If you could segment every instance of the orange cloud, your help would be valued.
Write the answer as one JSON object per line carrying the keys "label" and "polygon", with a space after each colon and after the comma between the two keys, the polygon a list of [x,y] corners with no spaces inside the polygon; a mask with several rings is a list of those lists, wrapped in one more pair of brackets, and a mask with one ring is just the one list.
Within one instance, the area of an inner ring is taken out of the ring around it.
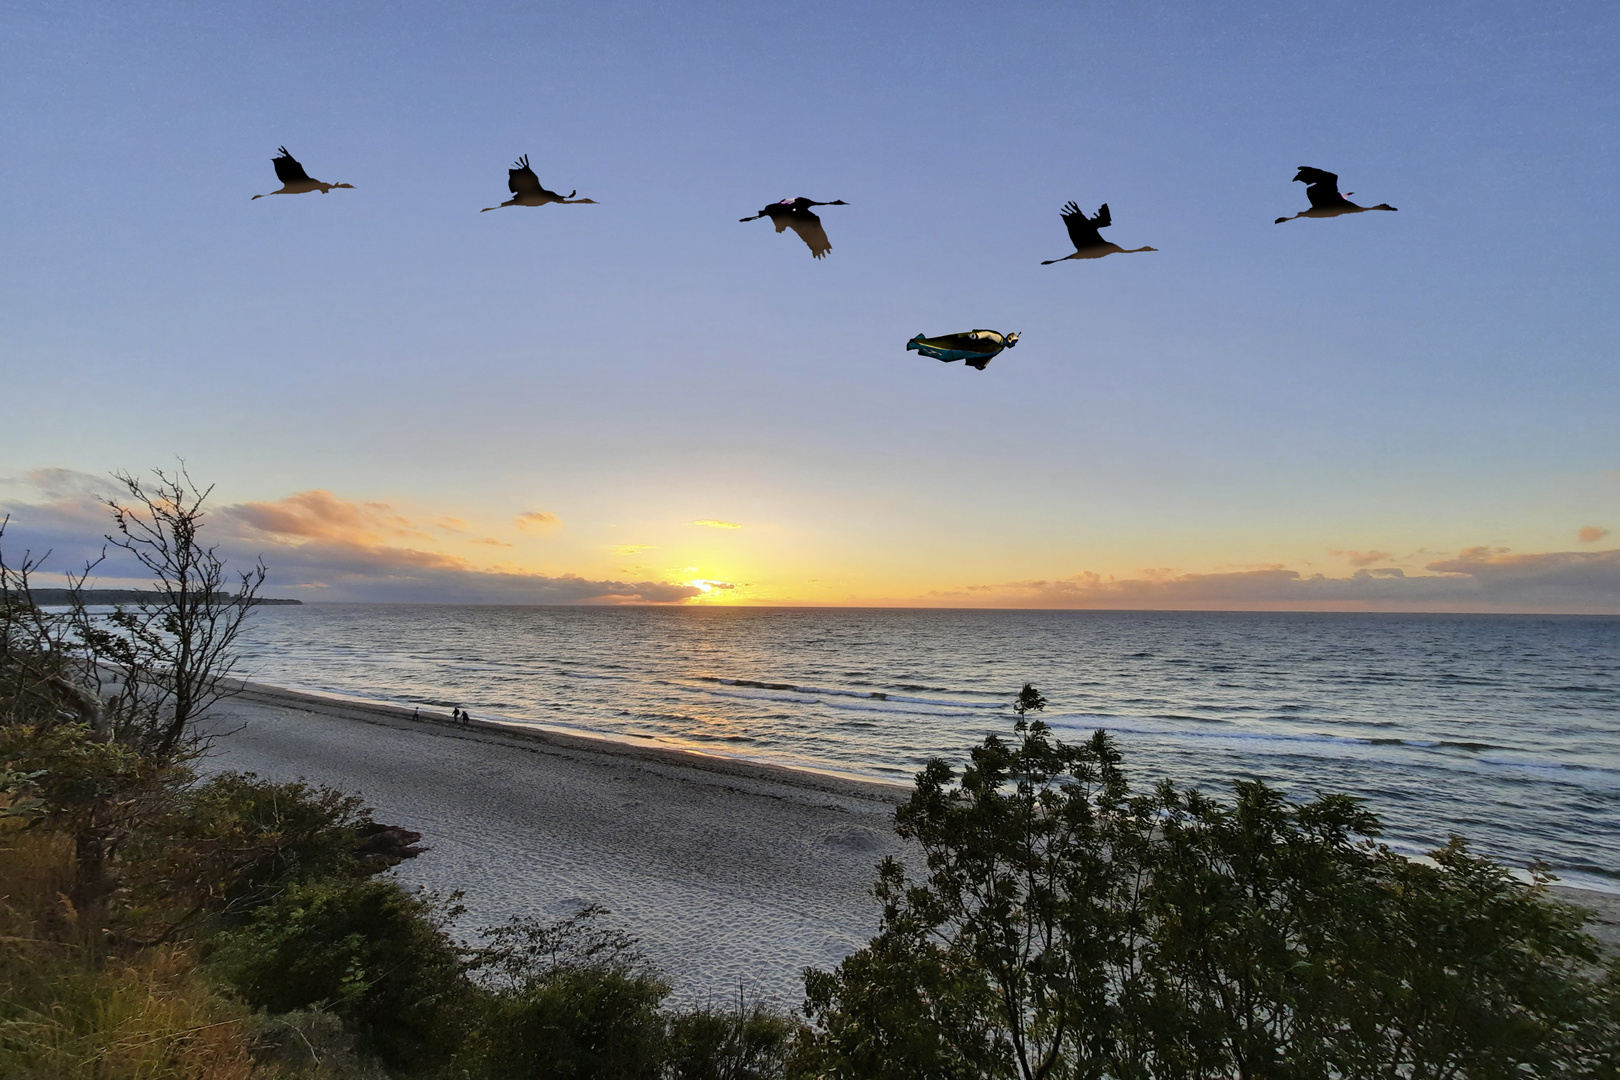
{"label": "orange cloud", "polygon": [[1591,543],[1596,542],[1611,534],[1609,529],[1597,526],[1586,526],[1579,529],[1577,535],[1578,540],[1583,543]]}
{"label": "orange cloud", "polygon": [[695,526],[725,529],[739,529],[743,527],[741,524],[714,519],[703,519],[694,521],[690,523]]}
{"label": "orange cloud", "polygon": [[385,503],[344,500],[327,491],[313,490],[292,495],[276,502],[246,503],[228,507],[223,511],[255,531],[271,535],[375,547],[389,538],[426,538],[430,536]]}
{"label": "orange cloud", "polygon": [[[435,539],[387,503],[346,500],[327,491],[306,491],[272,502],[245,503],[214,508],[204,524],[231,566],[248,566],[261,555],[271,571],[267,594],[296,595],[301,589],[319,590],[322,599],[448,603],[579,604],[676,603],[701,595],[705,590],[685,582],[588,579],[572,573],[553,575],[530,572],[517,565],[479,566],[458,555],[396,545],[398,538]],[[97,477],[53,468],[29,477],[29,482],[47,501],[26,503],[8,502],[0,510],[14,513],[13,525],[27,544],[53,548],[66,563],[82,565],[100,552],[108,518],[98,499],[116,491]],[[140,581],[140,568],[121,565],[116,554],[100,570],[102,584]],[[460,519],[438,516],[426,519],[429,527],[452,530]],[[505,546],[502,541],[484,537],[470,543]]]}
{"label": "orange cloud", "polygon": [[552,513],[540,511],[533,511],[520,514],[515,518],[515,523],[520,530],[526,531],[530,529],[545,529],[553,527],[559,524],[559,518]]}
{"label": "orange cloud", "polygon": [[1364,567],[1370,566],[1375,563],[1391,561],[1394,557],[1392,553],[1379,550],[1360,551],[1348,550],[1331,550],[1328,554],[1338,557],[1342,557],[1353,566]]}
{"label": "orange cloud", "polygon": [[657,550],[656,547],[648,545],[631,545],[618,545],[611,548],[614,553],[621,555],[632,555],[649,550]]}

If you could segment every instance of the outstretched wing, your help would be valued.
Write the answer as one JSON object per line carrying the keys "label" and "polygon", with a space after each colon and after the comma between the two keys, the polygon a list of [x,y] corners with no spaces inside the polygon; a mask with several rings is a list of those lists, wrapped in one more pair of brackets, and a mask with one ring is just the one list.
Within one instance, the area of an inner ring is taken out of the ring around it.
{"label": "outstretched wing", "polygon": [[537,176],[530,166],[526,153],[515,163],[515,167],[509,170],[509,191],[516,196],[540,194],[543,189]]}
{"label": "outstretched wing", "polygon": [[272,159],[277,177],[284,184],[299,182],[307,182],[311,179],[298,161],[291,156],[284,146],[278,148],[280,156]]}
{"label": "outstretched wing", "polygon": [[1062,210],[1061,215],[1076,251],[1104,244],[1098,229],[1108,226],[1111,222],[1108,207],[1104,203],[1095,219],[1088,218],[1075,202],[1071,201]]}
{"label": "outstretched wing", "polygon": [[1307,184],[1307,197],[1312,207],[1317,209],[1349,205],[1348,201],[1338,190],[1338,175],[1313,167],[1301,166],[1294,180]]}
{"label": "outstretched wing", "polygon": [[831,245],[818,216],[810,211],[804,211],[777,218],[778,232],[784,221],[808,245],[814,258],[821,259],[831,251]]}

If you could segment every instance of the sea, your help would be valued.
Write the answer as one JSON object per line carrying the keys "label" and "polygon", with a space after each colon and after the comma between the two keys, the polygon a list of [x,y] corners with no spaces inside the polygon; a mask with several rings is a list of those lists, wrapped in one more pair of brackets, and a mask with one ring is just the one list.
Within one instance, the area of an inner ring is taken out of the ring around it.
{"label": "sea", "polygon": [[1042,717],[1062,739],[1078,741],[1103,728],[1117,739],[1132,786],[1144,791],[1163,778],[1219,796],[1240,779],[1261,779],[1299,800],[1326,792],[1355,795],[1382,820],[1384,842],[1417,855],[1461,834],[1479,851],[1518,869],[1542,862],[1566,884],[1620,893],[1620,617],[1395,614],[594,607],[308,604],[257,608],[242,639],[242,673],[255,681],[447,713],[458,705],[472,714],[868,778],[905,781],[936,756],[958,768],[984,736],[1012,734],[1012,700],[1027,682],[1049,701]]}

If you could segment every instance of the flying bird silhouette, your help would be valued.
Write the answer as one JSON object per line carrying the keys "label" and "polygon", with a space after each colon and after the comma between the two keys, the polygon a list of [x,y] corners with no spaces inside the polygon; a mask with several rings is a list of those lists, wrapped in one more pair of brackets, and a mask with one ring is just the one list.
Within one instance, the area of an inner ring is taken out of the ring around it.
{"label": "flying bird silhouette", "polygon": [[1307,183],[1306,193],[1311,204],[1311,208],[1289,217],[1278,217],[1274,223],[1281,223],[1301,217],[1324,218],[1375,210],[1394,211],[1398,209],[1387,204],[1372,206],[1360,206],[1351,202],[1337,190],[1338,176],[1330,172],[1307,166],[1301,166],[1293,181]]}
{"label": "flying bird silhouette", "polygon": [[821,259],[831,251],[831,245],[822,226],[820,218],[809,208],[817,206],[848,205],[842,199],[829,202],[816,202],[802,196],[794,199],[785,199],[767,206],[756,215],[739,219],[742,223],[752,221],[762,217],[770,217],[778,234],[790,227],[806,243],[815,259]]}
{"label": "flying bird silhouette", "polygon": [[1020,336],[1019,332],[1002,333],[983,329],[977,329],[967,332],[931,337],[918,334],[907,343],[906,349],[947,362],[962,360],[969,366],[982,371],[991,359],[1005,349],[1016,345]]}
{"label": "flying bird silhouette", "polygon": [[526,153],[509,170],[508,188],[514,197],[494,207],[483,208],[480,212],[511,206],[543,206],[551,203],[574,204],[596,204],[595,200],[589,198],[575,199],[576,190],[564,196],[544,188],[530,166]]}
{"label": "flying bird silhouette", "polygon": [[283,182],[283,187],[273,192],[252,196],[252,199],[277,194],[295,194],[319,191],[324,194],[334,188],[343,188],[352,189],[353,185],[346,183],[327,183],[310,178],[300,163],[283,146],[278,148],[280,155],[272,159],[277,178]]}
{"label": "flying bird silhouette", "polygon": [[1070,259],[1087,259],[1098,258],[1115,253],[1128,253],[1151,252],[1159,250],[1149,246],[1132,249],[1125,249],[1100,237],[1100,230],[1112,225],[1108,204],[1102,204],[1095,218],[1088,218],[1073,200],[1061,209],[1061,216],[1076,249],[1074,253],[1060,259],[1044,260],[1041,265],[1049,265]]}

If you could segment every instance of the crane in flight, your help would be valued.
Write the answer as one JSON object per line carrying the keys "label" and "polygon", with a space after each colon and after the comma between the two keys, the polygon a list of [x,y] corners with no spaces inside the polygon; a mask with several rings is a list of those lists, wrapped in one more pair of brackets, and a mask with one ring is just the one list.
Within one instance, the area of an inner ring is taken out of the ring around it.
{"label": "crane in flight", "polygon": [[1361,206],[1350,202],[1346,196],[1337,192],[1338,176],[1330,172],[1307,166],[1301,166],[1293,181],[1307,183],[1306,193],[1311,205],[1309,209],[1288,217],[1278,217],[1274,223],[1281,223],[1301,217],[1324,218],[1375,210],[1386,211],[1397,211],[1395,207],[1385,204],[1373,206]]}
{"label": "crane in flight", "polygon": [[1044,266],[1071,259],[1086,259],[1099,258],[1115,253],[1153,252],[1159,250],[1148,245],[1135,249],[1125,249],[1100,237],[1100,230],[1112,226],[1110,209],[1106,203],[1101,206],[1096,216],[1089,218],[1072,199],[1061,211],[1061,216],[1076,249],[1074,253],[1059,259],[1041,261]]}
{"label": "crane in flight", "polygon": [[335,188],[353,189],[353,185],[346,183],[327,183],[310,178],[300,163],[283,146],[278,148],[280,155],[272,159],[277,177],[283,184],[282,188],[272,192],[252,196],[251,201],[266,195],[285,194],[296,194],[318,191],[324,194]]}
{"label": "crane in flight", "polygon": [[816,206],[847,205],[842,199],[829,202],[817,202],[801,196],[793,199],[785,199],[767,206],[757,214],[739,220],[745,223],[763,217],[770,217],[778,234],[790,227],[806,243],[815,259],[821,259],[831,251],[831,245],[823,228],[819,216],[810,209]]}
{"label": "crane in flight", "polygon": [[595,200],[589,198],[575,199],[577,191],[571,191],[568,196],[564,196],[543,187],[529,163],[526,153],[509,170],[508,188],[514,197],[494,207],[483,208],[480,212],[511,206],[543,206],[551,203],[574,204],[596,204]]}

